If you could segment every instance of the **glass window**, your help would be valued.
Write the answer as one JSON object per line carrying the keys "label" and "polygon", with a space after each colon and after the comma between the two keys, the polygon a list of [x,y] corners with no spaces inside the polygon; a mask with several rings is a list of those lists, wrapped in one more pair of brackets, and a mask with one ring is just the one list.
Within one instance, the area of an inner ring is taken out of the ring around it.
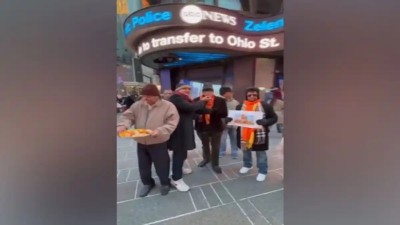
{"label": "glass window", "polygon": [[203,86],[204,86],[203,83],[192,81],[191,80],[190,85],[192,89],[191,92],[191,97],[194,98],[199,97],[201,95]]}
{"label": "glass window", "polygon": [[221,88],[221,85],[215,84],[213,84],[212,87],[214,91],[214,93],[216,96],[220,96],[219,92]]}
{"label": "glass window", "polygon": [[143,2],[144,1],[132,0],[125,0],[128,1],[129,11],[130,14],[136,11],[137,11],[142,8]]}
{"label": "glass window", "polygon": [[188,0],[185,2],[190,3],[201,4],[214,5],[214,0]]}
{"label": "glass window", "polygon": [[233,10],[242,10],[241,4],[240,0],[218,0],[218,5],[219,7]]}

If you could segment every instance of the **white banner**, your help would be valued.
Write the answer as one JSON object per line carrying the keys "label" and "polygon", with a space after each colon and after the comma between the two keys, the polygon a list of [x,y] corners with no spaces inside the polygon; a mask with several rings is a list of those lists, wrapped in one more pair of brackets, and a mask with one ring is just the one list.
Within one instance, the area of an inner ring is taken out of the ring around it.
{"label": "white banner", "polygon": [[263,127],[259,125],[255,122],[258,120],[263,119],[264,114],[262,113],[264,112],[254,111],[249,111],[233,110],[229,110],[228,113],[228,117],[233,118],[231,119],[233,120],[226,125],[237,126],[259,129]]}

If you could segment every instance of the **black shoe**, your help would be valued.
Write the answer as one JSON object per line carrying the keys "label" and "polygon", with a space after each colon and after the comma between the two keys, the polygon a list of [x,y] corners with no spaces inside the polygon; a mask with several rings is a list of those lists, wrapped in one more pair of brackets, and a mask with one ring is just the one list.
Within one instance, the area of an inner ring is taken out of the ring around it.
{"label": "black shoe", "polygon": [[213,166],[212,168],[215,173],[220,174],[222,173],[222,171],[220,167],[218,166]]}
{"label": "black shoe", "polygon": [[198,167],[203,167],[208,163],[210,162],[208,161],[205,160],[201,161],[198,165]]}
{"label": "black shoe", "polygon": [[168,194],[170,190],[170,185],[162,185],[160,188],[161,195],[164,196]]}
{"label": "black shoe", "polygon": [[147,196],[150,192],[155,186],[154,184],[152,185],[144,185],[140,191],[139,196],[139,197],[143,197]]}

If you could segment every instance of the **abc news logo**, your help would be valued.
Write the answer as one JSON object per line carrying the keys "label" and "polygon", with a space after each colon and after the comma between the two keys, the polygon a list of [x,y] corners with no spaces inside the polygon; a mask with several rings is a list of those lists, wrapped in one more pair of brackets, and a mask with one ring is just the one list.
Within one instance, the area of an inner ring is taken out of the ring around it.
{"label": "abc news logo", "polygon": [[204,20],[207,20],[215,22],[228,24],[232,26],[236,26],[237,22],[237,21],[236,17],[217,12],[212,12],[203,10],[199,7],[195,5],[188,5],[184,7],[183,7],[180,12],[180,16],[183,21],[190,24],[195,24],[199,23]]}

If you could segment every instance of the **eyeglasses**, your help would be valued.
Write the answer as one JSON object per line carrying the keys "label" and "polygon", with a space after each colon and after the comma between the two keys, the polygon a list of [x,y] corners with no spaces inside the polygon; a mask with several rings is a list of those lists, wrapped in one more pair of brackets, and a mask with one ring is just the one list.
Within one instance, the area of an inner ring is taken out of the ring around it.
{"label": "eyeglasses", "polygon": [[259,95],[255,94],[248,94],[247,97],[257,97]]}

